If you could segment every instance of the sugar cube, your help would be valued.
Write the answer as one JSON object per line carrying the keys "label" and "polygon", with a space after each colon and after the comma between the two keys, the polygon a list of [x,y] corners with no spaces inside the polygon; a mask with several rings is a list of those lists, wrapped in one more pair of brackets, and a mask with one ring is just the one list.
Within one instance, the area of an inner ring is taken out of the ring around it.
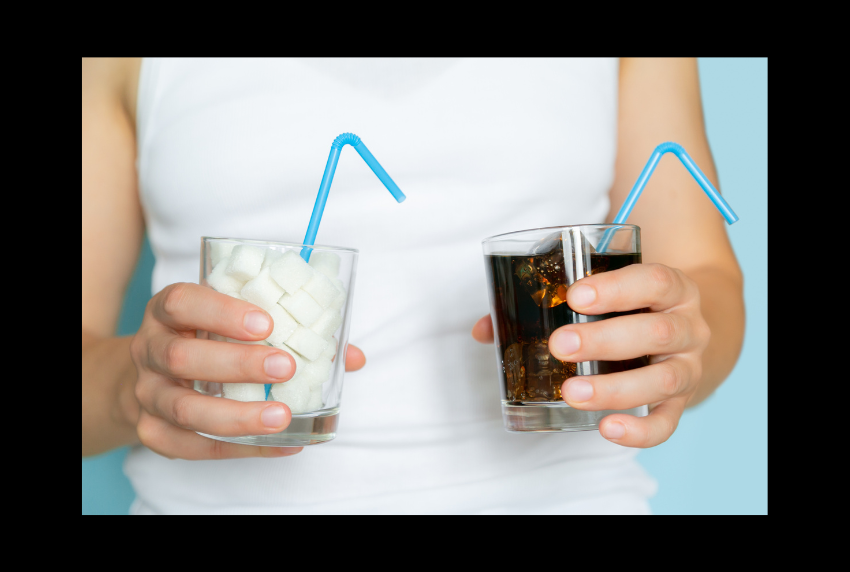
{"label": "sugar cube", "polygon": [[337,352],[337,346],[338,342],[335,338],[331,338],[325,351],[321,354],[319,359],[325,358],[329,360],[333,360]]}
{"label": "sugar cube", "polygon": [[241,290],[242,297],[249,302],[255,304],[268,311],[274,306],[277,306],[277,301],[284,295],[284,291],[275,281],[271,279],[268,269],[263,269],[257,276],[246,283]]}
{"label": "sugar cube", "polygon": [[306,407],[311,395],[310,385],[305,382],[297,380],[293,379],[287,382],[272,385],[270,396],[273,400],[284,403],[289,406],[290,410],[294,414],[300,413],[306,411]]}
{"label": "sugar cube", "polygon": [[309,360],[314,360],[318,358],[327,347],[328,342],[316,333],[300,325],[293,334],[287,339],[286,344],[300,354]]}
{"label": "sugar cube", "polygon": [[271,248],[266,250],[265,257],[262,264],[261,269],[267,268],[271,266],[275,262],[281,258],[285,254],[281,251],[277,250]]}
{"label": "sugar cube", "polygon": [[319,387],[328,380],[332,366],[330,359],[322,359],[320,355],[318,359],[306,365],[302,374],[313,389]]}
{"label": "sugar cube", "polygon": [[216,242],[212,242],[210,245],[210,250],[211,262],[213,267],[217,266],[220,261],[227,259],[230,255],[236,244],[232,243]]}
{"label": "sugar cube", "polygon": [[311,330],[324,338],[330,338],[342,323],[342,318],[337,310],[327,309],[323,313],[311,327]]}
{"label": "sugar cube", "polygon": [[223,397],[243,402],[260,401],[265,401],[265,389],[263,384],[253,383],[222,383],[222,389]]}
{"label": "sugar cube", "polygon": [[307,293],[302,290],[298,290],[293,294],[286,294],[280,299],[279,304],[291,314],[298,322],[307,327],[312,326],[323,313],[323,308]]}
{"label": "sugar cube", "polygon": [[311,390],[309,399],[305,407],[305,411],[314,411],[322,408],[324,404],[323,403],[321,387],[317,389],[313,389]]}
{"label": "sugar cube", "polygon": [[337,254],[330,252],[325,252],[314,250],[311,255],[309,265],[329,278],[336,278],[339,273],[340,259]]}
{"label": "sugar cube", "polygon": [[243,286],[244,282],[228,275],[225,272],[230,260],[226,258],[218,263],[207,278],[207,283],[214,289],[219,292],[227,294],[234,292],[239,292]]}
{"label": "sugar cube", "polygon": [[305,284],[302,288],[307,293],[321,305],[323,309],[328,307],[340,293],[328,277],[316,271],[310,281]]}
{"label": "sugar cube", "polygon": [[293,250],[289,250],[281,257],[270,266],[271,277],[287,292],[294,295],[300,288],[310,280],[315,272],[301,257],[298,253]]}
{"label": "sugar cube", "polygon": [[275,303],[273,306],[267,309],[273,320],[273,333],[266,339],[270,344],[281,349],[287,350],[283,343],[294,333],[298,326],[297,322],[287,311]]}
{"label": "sugar cube", "polygon": [[233,250],[229,259],[226,274],[239,280],[245,282],[255,277],[259,274],[263,260],[265,256],[265,249],[261,247],[246,245],[237,245]]}
{"label": "sugar cube", "polygon": [[345,293],[340,292],[338,296],[332,301],[328,307],[328,310],[339,311],[342,309],[346,301],[347,297]]}

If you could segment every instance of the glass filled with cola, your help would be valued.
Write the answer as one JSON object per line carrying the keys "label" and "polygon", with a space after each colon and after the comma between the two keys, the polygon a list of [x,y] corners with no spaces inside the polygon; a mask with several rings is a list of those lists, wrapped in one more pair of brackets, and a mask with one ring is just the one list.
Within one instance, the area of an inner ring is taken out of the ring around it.
{"label": "glass filled with cola", "polygon": [[[611,225],[582,225],[525,230],[494,236],[484,240],[483,244],[498,367],[504,425],[509,432],[559,432],[597,429],[601,419],[614,411],[585,411],[572,408],[561,398],[561,386],[569,377],[611,373],[630,370],[648,364],[648,356],[622,361],[561,362],[549,353],[548,344],[550,335],[561,326],[602,320],[642,311],[608,313],[603,315],[583,315],[572,310],[566,301],[566,290],[575,282],[590,275],[610,271],[641,262],[640,229],[636,225],[615,224]],[[647,405],[621,412],[642,417],[648,413]]]}

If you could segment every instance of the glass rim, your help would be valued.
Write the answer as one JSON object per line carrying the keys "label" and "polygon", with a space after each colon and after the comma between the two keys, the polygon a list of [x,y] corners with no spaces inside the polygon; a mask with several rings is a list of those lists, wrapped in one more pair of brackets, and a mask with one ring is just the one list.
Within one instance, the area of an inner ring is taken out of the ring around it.
{"label": "glass rim", "polygon": [[274,245],[292,247],[306,247],[314,250],[331,251],[340,251],[359,254],[359,250],[354,248],[328,245],[308,245],[297,243],[275,241],[256,239],[249,239],[233,237],[200,236],[202,242],[211,240],[216,241],[229,241],[258,244],[267,245]]}
{"label": "glass rim", "polygon": [[509,236],[538,231],[552,231],[561,229],[584,228],[592,227],[598,229],[614,228],[619,229],[626,228],[637,229],[641,228],[637,225],[626,223],[617,224],[611,223],[602,223],[600,224],[581,224],[534,228],[508,232],[495,235],[486,238],[481,241],[482,244]]}

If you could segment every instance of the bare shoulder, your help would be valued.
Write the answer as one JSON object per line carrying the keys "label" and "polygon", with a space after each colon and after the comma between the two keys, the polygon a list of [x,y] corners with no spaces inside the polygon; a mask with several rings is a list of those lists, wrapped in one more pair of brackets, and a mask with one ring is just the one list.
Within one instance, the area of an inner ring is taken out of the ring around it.
{"label": "bare shoulder", "polygon": [[105,104],[112,104],[125,113],[131,122],[135,124],[136,103],[141,62],[141,58],[82,58],[82,101],[84,112],[87,105],[100,107]]}

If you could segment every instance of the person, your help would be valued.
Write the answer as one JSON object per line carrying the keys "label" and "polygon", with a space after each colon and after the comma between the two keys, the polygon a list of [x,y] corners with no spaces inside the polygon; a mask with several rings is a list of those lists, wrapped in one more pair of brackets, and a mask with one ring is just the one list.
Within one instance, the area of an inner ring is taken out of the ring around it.
{"label": "person", "polygon": [[[587,315],[647,308],[647,313],[560,328],[548,340],[551,353],[564,361],[615,360],[651,355],[649,366],[623,373],[569,379],[562,388],[565,401],[582,410],[622,409],[650,403],[649,416],[609,415],[595,432],[515,435],[503,432],[491,324],[480,243],[487,236],[528,228],[611,221],[655,146],[667,140],[681,143],[714,184],[720,188],[704,128],[697,63],[692,59],[509,59],[121,60],[95,59],[82,62],[82,456],[132,445],[124,468],[137,494],[133,513],[647,513],[655,484],[635,460],[637,449],[661,444],[675,431],[684,410],[705,400],[730,373],[741,349],[744,325],[742,276],[720,215],[674,157],[665,156],[628,221],[641,226],[644,263],[586,278],[568,290],[569,306]],[[197,285],[200,236],[220,236],[301,242],[332,139],[347,130],[359,135],[406,194],[407,202],[397,205],[355,153],[344,149],[317,242],[360,249],[350,338],[368,353],[350,345],[346,355],[346,378],[337,440],[304,450],[228,444],[196,434],[262,435],[282,431],[291,419],[287,406],[274,402],[243,403],[194,393],[191,380],[269,383],[289,380],[295,366],[288,354],[272,347],[195,340],[196,328],[243,340],[265,339],[273,325],[263,309]],[[152,290],[141,327],[133,337],[113,336],[125,291],[146,231],[155,256]]]}

